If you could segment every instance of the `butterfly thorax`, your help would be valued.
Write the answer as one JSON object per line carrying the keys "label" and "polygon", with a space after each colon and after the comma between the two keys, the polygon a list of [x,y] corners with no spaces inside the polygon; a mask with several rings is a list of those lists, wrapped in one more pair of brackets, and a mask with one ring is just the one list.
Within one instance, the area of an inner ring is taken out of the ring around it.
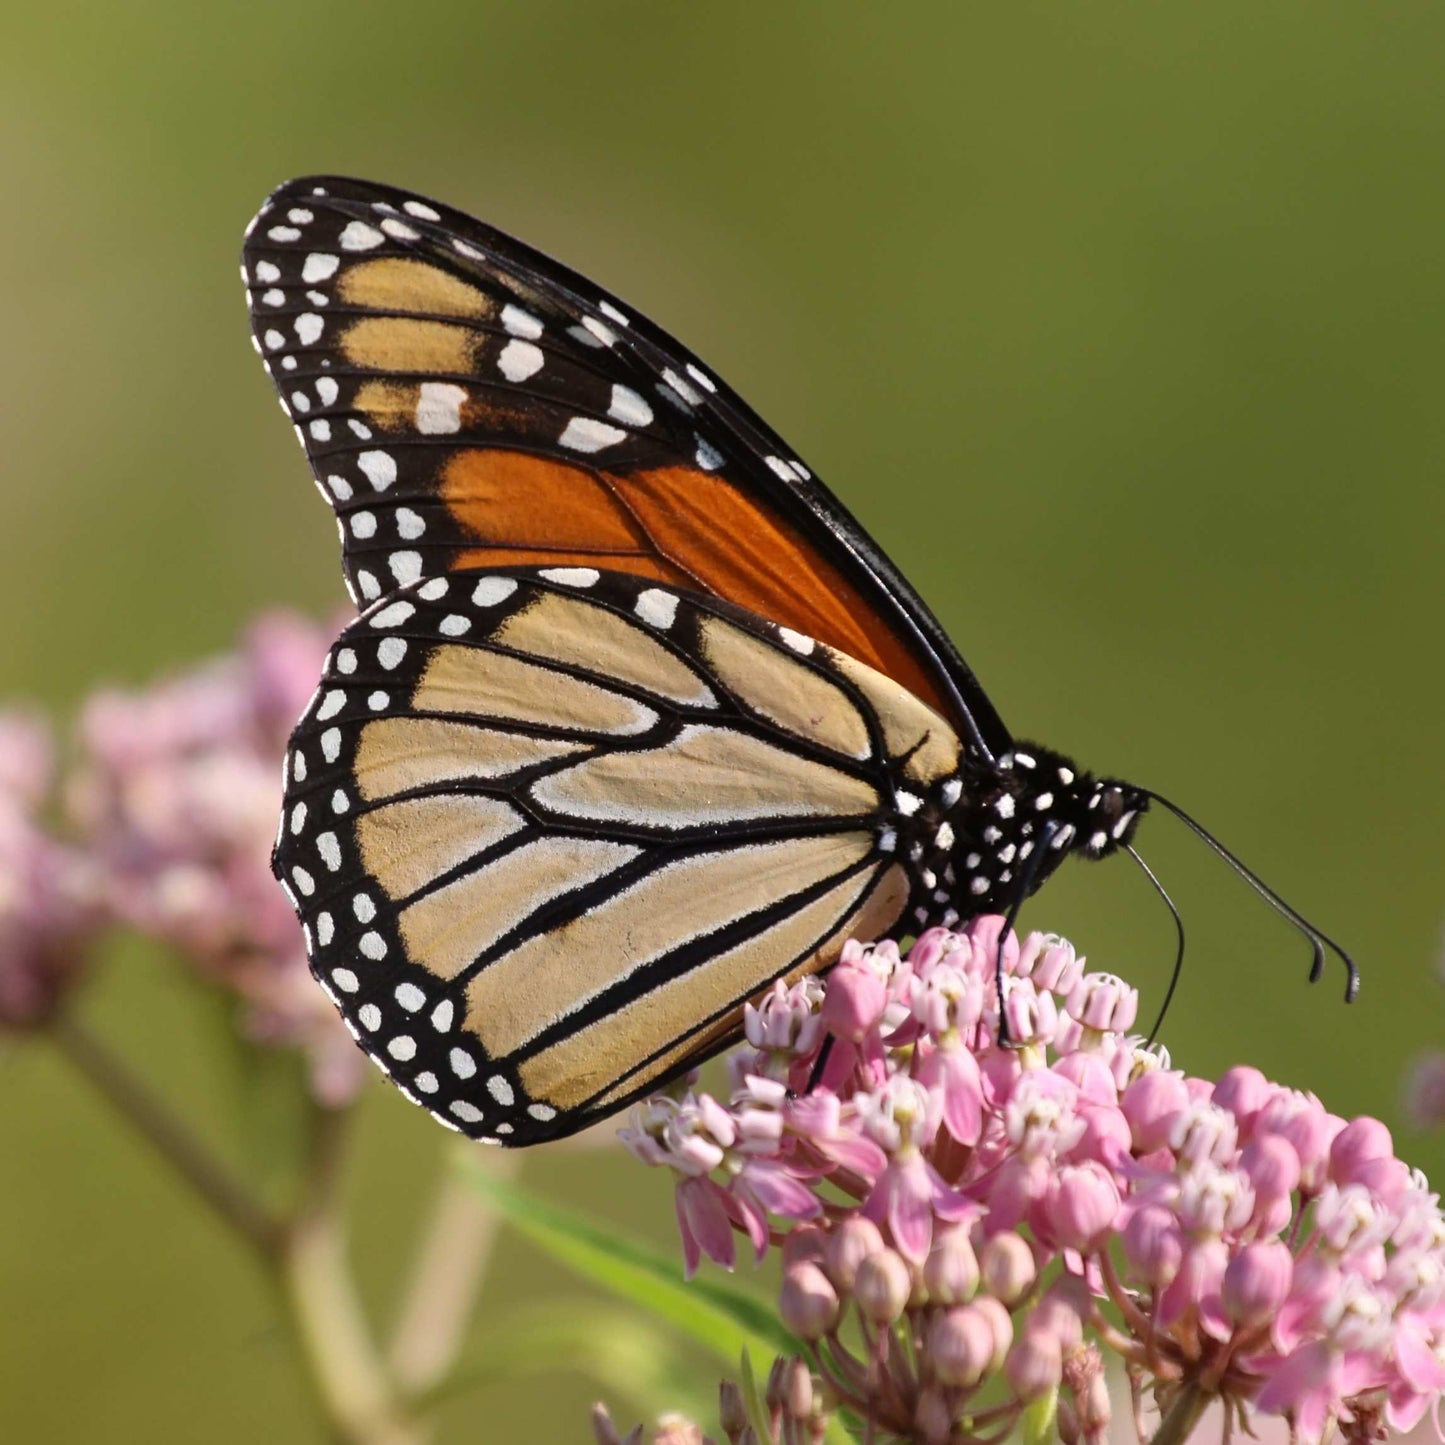
{"label": "butterfly thorax", "polygon": [[915,873],[912,919],[915,924],[951,926],[959,920],[992,911],[1008,911],[1023,886],[1032,895],[1070,853],[1099,860],[1129,843],[1149,798],[1122,780],[1094,777],[1060,753],[1031,744],[1020,744],[992,765],[973,765],[899,828]]}

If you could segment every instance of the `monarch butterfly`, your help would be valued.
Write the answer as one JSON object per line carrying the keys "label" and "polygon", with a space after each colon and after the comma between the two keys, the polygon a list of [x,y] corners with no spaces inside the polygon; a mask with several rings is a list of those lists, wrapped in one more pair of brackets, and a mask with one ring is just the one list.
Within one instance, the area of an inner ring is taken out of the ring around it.
{"label": "monarch butterfly", "polygon": [[747,405],[671,337],[583,278],[470,216],[404,191],[349,179],[315,176],[281,186],[249,226],[242,259],[256,345],[338,524],[346,582],[362,613],[338,638],[288,750],[274,868],[302,920],[312,970],[362,1047],[408,1097],[471,1138],[517,1146],[563,1136],[613,1112],[724,1047],[739,1033],[743,1004],[773,983],[827,968],[849,936],[875,940],[1019,906],[1070,853],[1098,859],[1126,849],[1152,801],[1180,815],[1311,939],[1318,974],[1325,944],[1341,953],[1166,799],[1118,780],[1095,778],[1052,749],[1016,742],[932,613],[854,519]]}

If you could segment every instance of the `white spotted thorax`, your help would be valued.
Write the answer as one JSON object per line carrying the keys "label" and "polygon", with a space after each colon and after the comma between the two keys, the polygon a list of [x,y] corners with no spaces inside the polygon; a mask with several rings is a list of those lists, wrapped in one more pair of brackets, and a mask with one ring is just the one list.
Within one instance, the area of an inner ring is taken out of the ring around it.
{"label": "white spotted thorax", "polygon": [[895,797],[895,815],[884,822],[884,846],[899,849],[917,869],[911,917],[919,927],[948,926],[980,912],[1007,912],[1020,898],[1025,879],[1030,896],[1071,853],[1096,861],[1128,845],[1150,799],[1124,781],[1094,778],[1058,751],[1021,742],[992,768],[976,765],[937,784],[927,797],[901,791]]}

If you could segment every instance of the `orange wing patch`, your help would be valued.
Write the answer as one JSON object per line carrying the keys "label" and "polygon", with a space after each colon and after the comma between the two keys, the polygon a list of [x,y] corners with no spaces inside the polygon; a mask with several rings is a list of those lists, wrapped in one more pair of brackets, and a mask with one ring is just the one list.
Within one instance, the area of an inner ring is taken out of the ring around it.
{"label": "orange wing patch", "polygon": [[453,567],[586,564],[602,566],[714,595],[825,643],[885,673],[937,709],[946,707],[931,679],[896,636],[868,630],[869,608],[849,581],[790,523],[765,511],[723,476],[677,466],[618,475],[506,449],[476,448],[456,453],[444,467],[439,491],[462,535],[478,543],[459,552]]}

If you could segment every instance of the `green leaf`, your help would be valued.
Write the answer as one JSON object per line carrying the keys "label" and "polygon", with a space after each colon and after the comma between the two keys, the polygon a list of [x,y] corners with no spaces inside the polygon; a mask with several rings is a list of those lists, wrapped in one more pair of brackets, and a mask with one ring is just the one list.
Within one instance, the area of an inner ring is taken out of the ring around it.
{"label": "green leaf", "polygon": [[753,1368],[750,1352],[745,1347],[741,1353],[739,1361],[740,1378],[739,1383],[748,1417],[760,1441],[768,1440],[771,1436],[768,1413],[762,1391]]}
{"label": "green leaf", "polygon": [[623,1400],[639,1414],[646,1414],[661,1399],[695,1419],[702,1419],[710,1403],[703,1393],[682,1383],[691,1371],[674,1333],[635,1313],[583,1299],[566,1299],[511,1312],[504,1328],[474,1333],[463,1358],[445,1380],[418,1402],[425,1409],[463,1392],[531,1372],[552,1372],[561,1365],[592,1378],[614,1400]]}
{"label": "green leaf", "polygon": [[677,1260],[635,1240],[601,1228],[570,1211],[489,1173],[470,1150],[458,1156],[458,1166],[469,1182],[496,1205],[511,1226],[551,1256],[585,1278],[620,1297],[657,1314],[730,1366],[746,1348],[766,1358],[800,1352],[800,1345],[761,1301],[733,1283],[711,1279],[683,1280]]}

